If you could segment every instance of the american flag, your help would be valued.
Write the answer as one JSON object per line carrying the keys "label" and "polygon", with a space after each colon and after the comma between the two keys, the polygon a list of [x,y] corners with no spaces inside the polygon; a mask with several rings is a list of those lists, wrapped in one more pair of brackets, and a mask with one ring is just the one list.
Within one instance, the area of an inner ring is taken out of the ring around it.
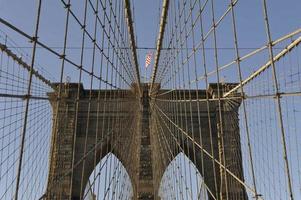
{"label": "american flag", "polygon": [[152,52],[150,52],[146,54],[145,63],[145,68],[147,68],[151,63],[152,56]]}

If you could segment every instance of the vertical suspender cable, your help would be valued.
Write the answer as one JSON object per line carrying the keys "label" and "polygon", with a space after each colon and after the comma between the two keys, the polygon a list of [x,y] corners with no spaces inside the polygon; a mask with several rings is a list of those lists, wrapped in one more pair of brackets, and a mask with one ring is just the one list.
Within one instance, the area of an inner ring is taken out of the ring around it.
{"label": "vertical suspender cable", "polygon": [[35,63],[36,50],[38,34],[40,19],[41,10],[42,0],[39,0],[38,5],[37,15],[36,22],[35,33],[33,38],[32,39],[33,44],[32,57],[29,75],[29,79],[28,83],[27,92],[26,102],[24,116],[23,126],[22,131],[20,152],[18,168],[16,184],[15,196],[14,199],[16,200],[18,199],[18,195],[20,183],[20,179],[22,166],[22,162],[24,150],[25,141],[27,122],[29,110],[29,105],[31,90],[34,65]]}
{"label": "vertical suspender cable", "polygon": [[288,160],[287,155],[287,146],[286,142],[284,126],[283,124],[282,109],[281,105],[279,89],[277,76],[276,71],[276,67],[274,59],[272,43],[269,21],[268,17],[267,10],[266,0],[263,0],[263,9],[265,24],[266,31],[268,43],[269,54],[271,62],[272,70],[272,74],[274,83],[275,93],[275,97],[277,109],[279,126],[281,132],[283,149],[283,153],[286,171],[287,176],[288,186],[290,197],[291,200],[295,199],[294,198],[293,195],[291,178]]}

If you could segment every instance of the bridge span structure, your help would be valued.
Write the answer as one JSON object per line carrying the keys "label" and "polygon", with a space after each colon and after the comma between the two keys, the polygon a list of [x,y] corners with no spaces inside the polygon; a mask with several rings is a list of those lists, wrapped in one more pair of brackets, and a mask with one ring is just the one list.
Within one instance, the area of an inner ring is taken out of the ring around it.
{"label": "bridge span structure", "polygon": [[[0,3],[0,199],[51,200],[249,200],[301,200],[301,51],[300,2],[296,0],[284,2],[230,0],[226,1],[206,0],[138,0],[57,0],[53,1],[38,0],[34,1]],[[155,41],[150,41],[150,34],[155,34]]]}

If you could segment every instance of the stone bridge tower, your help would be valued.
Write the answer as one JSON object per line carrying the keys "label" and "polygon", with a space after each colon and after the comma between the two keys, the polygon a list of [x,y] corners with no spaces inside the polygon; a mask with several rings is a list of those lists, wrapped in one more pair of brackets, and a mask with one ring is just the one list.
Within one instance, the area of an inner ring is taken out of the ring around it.
{"label": "stone bridge tower", "polygon": [[[189,125],[182,129],[183,134],[187,134],[187,138],[179,137],[174,138],[180,144],[185,145],[184,152],[194,163],[203,177],[207,186],[214,195],[218,195],[220,199],[225,199],[225,185],[227,181],[229,199],[240,196],[242,200],[247,199],[244,187],[228,175],[225,181],[225,175],[226,171],[218,165],[219,158],[224,156],[229,170],[237,177],[243,181],[243,175],[238,118],[239,100],[229,103],[225,102],[219,107],[216,101],[210,101],[209,109],[206,101],[190,102],[192,112],[188,114],[183,111],[176,113],[180,116],[173,116],[173,111],[180,103],[170,105],[163,101],[157,101],[149,97],[149,84],[142,84],[142,97],[137,99],[137,88],[133,85],[132,90],[85,90],[81,84],[79,98],[77,100],[78,84],[70,83],[58,102],[56,93],[48,93],[53,111],[53,125],[49,174],[46,199],[70,199],[69,193],[72,193],[71,199],[75,200],[79,199],[87,183],[88,179],[98,162],[113,149],[113,153],[121,162],[129,174],[133,188],[133,199],[146,200],[160,199],[158,193],[161,178],[168,165],[180,151],[173,151],[173,155],[167,152],[173,147],[174,141],[167,141],[166,146],[162,147],[158,146],[161,135],[156,128],[151,128],[157,123],[166,123],[166,120],[155,121],[154,106],[158,105],[172,119],[187,116],[193,122],[194,128]],[[211,100],[216,98],[216,84],[210,84],[209,90],[183,90],[177,91],[182,99],[196,99],[196,95],[200,99],[206,99],[206,92]],[[107,126],[117,115],[120,121],[113,132],[107,133]],[[230,89],[236,84],[226,84],[222,85],[224,91]],[[212,157],[203,152],[213,153],[216,162],[212,162]],[[222,109],[222,124],[219,119],[219,108]],[[170,100],[170,94],[160,96]],[[129,120],[134,127],[127,129]],[[72,159],[74,155],[74,169],[72,173]],[[222,141],[225,148],[223,152],[220,147]],[[170,130],[166,129],[162,131],[168,135]],[[110,135],[104,141],[102,140],[106,134]],[[124,102],[119,106],[115,106],[120,101]],[[158,94],[166,91],[158,89]],[[209,114],[211,123],[207,123]],[[115,144],[119,148],[111,148]],[[181,102],[182,106],[188,102]],[[136,130],[130,134],[129,130]],[[191,141],[198,141],[197,145]],[[195,158],[191,152],[195,151]],[[179,122],[179,126],[184,125]],[[223,128],[223,134],[220,133]],[[199,147],[203,148],[202,152]]]}

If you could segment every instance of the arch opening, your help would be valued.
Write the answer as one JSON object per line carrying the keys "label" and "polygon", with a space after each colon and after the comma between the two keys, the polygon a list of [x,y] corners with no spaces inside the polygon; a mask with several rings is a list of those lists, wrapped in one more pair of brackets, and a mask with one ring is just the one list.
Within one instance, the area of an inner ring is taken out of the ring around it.
{"label": "arch opening", "polygon": [[127,171],[119,159],[112,153],[109,153],[101,159],[95,167],[90,175],[85,187],[83,198],[85,200],[95,200],[116,199],[132,199],[133,195],[133,189],[131,179]]}
{"label": "arch opening", "polygon": [[162,200],[169,199],[195,199],[208,200],[208,196],[203,177],[195,165],[185,154],[181,152],[173,159],[167,167],[162,177],[160,184],[159,191],[159,195]]}

